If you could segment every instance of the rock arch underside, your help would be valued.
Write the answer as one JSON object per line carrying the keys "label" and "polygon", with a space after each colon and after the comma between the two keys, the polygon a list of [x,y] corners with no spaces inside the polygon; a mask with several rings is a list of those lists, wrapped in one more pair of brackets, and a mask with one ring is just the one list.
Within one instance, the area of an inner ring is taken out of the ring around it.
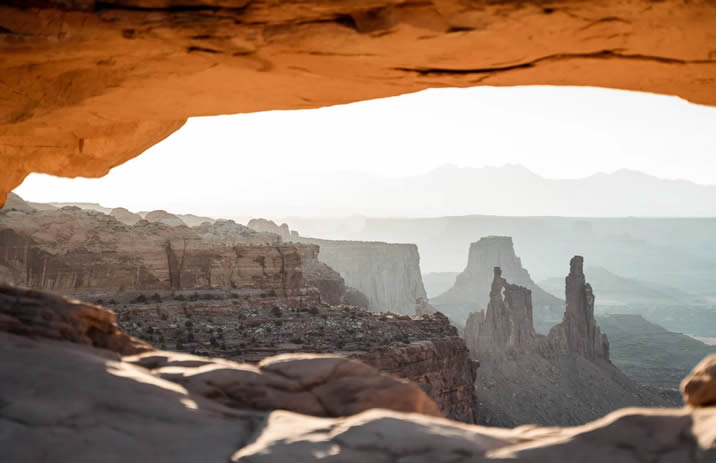
{"label": "rock arch underside", "polygon": [[[7,0],[0,3],[0,203],[32,171],[64,176],[101,176],[179,129],[188,117],[318,107],[402,94],[437,87],[506,86],[538,84],[595,86],[675,95],[697,104],[716,105],[716,0],[575,0],[549,1],[477,0],[296,0]],[[686,407],[677,409],[625,409],[583,426],[571,428],[522,427],[510,430],[467,425],[440,418],[437,406],[416,386],[344,357],[299,355],[268,358],[256,366],[157,350],[119,331],[112,311],[41,292],[0,284],[0,460],[5,461],[274,461],[505,461],[716,461],[716,356],[705,359],[682,385]]]}
{"label": "rock arch underside", "polygon": [[478,0],[340,0],[303,0],[292,2],[257,0],[5,0],[0,9],[0,201],[32,171],[62,176],[101,176],[179,129],[188,117],[282,109],[304,109],[397,95],[433,87],[505,86],[539,84],[596,86],[677,95],[696,104],[716,105],[716,2],[709,0],[570,0],[548,1]]}

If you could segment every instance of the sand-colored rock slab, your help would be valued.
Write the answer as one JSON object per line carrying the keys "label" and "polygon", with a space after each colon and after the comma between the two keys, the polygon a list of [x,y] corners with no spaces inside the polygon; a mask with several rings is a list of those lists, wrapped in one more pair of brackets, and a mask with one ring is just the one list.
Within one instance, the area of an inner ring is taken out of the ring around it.
{"label": "sand-colored rock slab", "polygon": [[384,408],[400,411],[421,413],[434,416],[442,416],[437,405],[414,383],[385,374],[363,363],[336,355],[302,354],[285,354],[268,358],[255,366],[218,359],[210,359],[184,354],[156,351],[134,357],[124,358],[126,362],[146,368],[161,378],[177,383],[192,392],[214,400],[232,408],[264,410],[283,409],[315,416],[335,417],[352,415],[371,408]]}

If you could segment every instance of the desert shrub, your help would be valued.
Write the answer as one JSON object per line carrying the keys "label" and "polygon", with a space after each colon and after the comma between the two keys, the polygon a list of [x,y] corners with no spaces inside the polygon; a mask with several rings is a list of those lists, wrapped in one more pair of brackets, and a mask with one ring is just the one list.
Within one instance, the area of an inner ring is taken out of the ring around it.
{"label": "desert shrub", "polygon": [[310,308],[309,312],[314,315],[316,315],[320,313],[320,311],[318,307],[314,306]]}
{"label": "desert shrub", "polygon": [[277,318],[283,317],[282,316],[282,310],[278,307],[274,307],[271,311],[272,315]]}
{"label": "desert shrub", "polygon": [[150,301],[156,303],[160,303],[162,300],[161,296],[157,293],[155,293],[150,297]]}
{"label": "desert shrub", "polygon": [[147,298],[145,295],[141,294],[140,294],[131,302],[136,303],[147,303]]}
{"label": "desert shrub", "polygon": [[183,294],[179,294],[179,295],[174,296],[174,300],[179,301],[185,301],[186,299],[186,298]]}
{"label": "desert shrub", "polygon": [[189,320],[187,320],[184,325],[188,328],[192,328],[193,326],[193,322]]}

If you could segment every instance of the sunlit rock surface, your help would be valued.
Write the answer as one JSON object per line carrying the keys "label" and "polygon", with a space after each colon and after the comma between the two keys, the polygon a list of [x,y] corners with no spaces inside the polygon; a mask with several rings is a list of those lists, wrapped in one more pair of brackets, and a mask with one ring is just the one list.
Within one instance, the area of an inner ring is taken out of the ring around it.
{"label": "sunlit rock surface", "polygon": [[716,5],[709,1],[684,2],[677,0],[657,2],[642,0],[589,2],[573,0],[534,3],[513,1],[465,3],[457,0],[414,2],[388,0],[317,2],[133,0],[111,1],[79,0],[13,0],[0,6],[0,84],[5,90],[0,115],[0,199],[32,171],[64,176],[97,176],[135,156],[181,127],[187,117],[284,109],[311,108],[396,95],[432,87],[491,85],[497,86],[537,84],[586,85],[677,95],[696,103],[716,105],[713,88],[716,75]]}
{"label": "sunlit rock surface", "polygon": [[[380,374],[363,364],[333,356],[280,357],[268,359],[257,366],[155,350],[118,332],[111,311],[36,292],[4,286],[0,288],[0,398],[0,461],[37,462],[50,460],[60,462],[127,461],[140,462],[313,461],[320,459],[348,462],[411,460],[420,462],[515,461],[535,462],[672,461],[711,462],[716,458],[716,408],[695,402],[690,409],[625,409],[578,428],[523,427],[511,430],[467,425],[435,417],[435,406],[415,385]],[[714,382],[703,381],[699,371],[684,383],[687,389],[695,377],[700,390],[713,392]]]}

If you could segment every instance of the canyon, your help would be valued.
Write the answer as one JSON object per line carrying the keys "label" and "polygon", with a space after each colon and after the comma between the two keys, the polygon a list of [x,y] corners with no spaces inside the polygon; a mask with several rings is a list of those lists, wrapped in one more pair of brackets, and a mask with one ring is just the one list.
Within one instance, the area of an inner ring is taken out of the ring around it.
{"label": "canyon", "polygon": [[[421,317],[368,312],[368,298],[359,291],[346,285],[340,274],[318,259],[322,252],[317,244],[285,242],[265,222],[261,232],[225,219],[188,227],[175,215],[162,211],[135,222],[129,211],[110,215],[73,206],[39,210],[15,195],[0,213],[0,276],[8,282],[105,303],[118,313],[119,326],[130,334],[165,348],[257,363],[270,355],[301,352],[340,353],[363,361],[383,371],[412,380],[425,390],[447,417],[470,423],[476,422],[474,388],[476,363],[470,360],[465,344],[446,318],[434,312],[424,298],[412,301],[407,311],[414,316],[420,301]],[[383,278],[401,278],[400,261],[393,275],[384,270]],[[119,215],[134,225],[123,224],[115,216]],[[390,264],[391,255],[383,256],[381,261]]]}
{"label": "canyon", "polygon": [[[0,201],[31,172],[71,176],[101,176],[179,129],[189,116],[317,107],[400,94],[437,86],[512,85],[530,84],[587,85],[674,94],[701,104],[714,105],[716,5],[711,2],[652,1],[458,2],[269,2],[238,0],[34,0],[30,2],[10,1],[0,6],[0,84],[7,88],[0,109]],[[317,458],[345,461],[585,461],[713,461],[716,457],[716,357],[700,362],[681,386],[686,408],[620,410],[581,427],[496,429],[460,424],[440,418],[436,404],[414,384],[385,375],[357,361],[334,356],[281,355],[253,365],[158,350],[121,332],[110,310],[34,290],[1,285],[0,296],[0,460],[7,461],[237,461],[311,461]],[[579,319],[564,318],[558,346],[593,351],[589,365],[604,361],[605,346],[591,321],[581,327],[588,339],[573,339],[569,331]],[[49,283],[43,258],[32,265],[17,253],[27,242],[12,236],[20,246],[6,248],[3,255],[37,286],[75,287],[78,281]],[[292,294],[301,279],[283,266],[271,279],[248,263],[263,284],[277,284]],[[221,256],[189,275],[198,286],[218,272],[212,265],[228,261]],[[163,273],[162,285],[184,284],[182,270]],[[96,274],[83,269],[57,275],[86,275],[79,286],[88,290]],[[164,223],[136,223],[164,237]],[[169,268],[177,249],[172,242],[163,252]],[[531,399],[511,396],[522,409],[540,403]],[[204,265],[203,245],[189,252]],[[44,230],[34,230],[32,238],[39,240]]]}
{"label": "canyon", "polygon": [[376,311],[415,315],[419,305],[421,311],[434,312],[434,308],[429,305],[420,270],[420,258],[417,246],[413,244],[357,241],[329,240],[301,236],[296,230],[291,230],[287,224],[278,225],[272,221],[264,219],[252,219],[247,225],[256,231],[274,233],[281,236],[282,240],[320,246],[319,260],[338,272],[348,286],[357,290],[367,298],[367,307]]}
{"label": "canyon", "polygon": [[411,315],[416,313],[416,305],[420,299],[427,301],[427,295],[424,288],[420,268],[420,259],[417,245],[394,243],[326,240],[310,238],[300,238],[300,242],[318,245],[321,249],[320,260],[339,272],[347,284],[359,290],[369,299],[369,309]]}
{"label": "canyon", "polygon": [[583,258],[575,255],[570,262],[570,271],[565,280],[565,307],[562,321],[551,328],[547,336],[536,333],[532,319],[532,291],[525,287],[510,283],[504,278],[500,267],[495,267],[487,310],[471,313],[465,326],[464,337],[472,357],[481,361],[477,377],[478,411],[480,423],[501,426],[513,426],[525,423],[536,423],[546,425],[575,425],[590,420],[621,407],[633,405],[652,406],[672,406],[680,404],[679,399],[669,392],[643,386],[630,379],[611,363],[609,339],[601,331],[594,316],[594,295],[583,271]]}

